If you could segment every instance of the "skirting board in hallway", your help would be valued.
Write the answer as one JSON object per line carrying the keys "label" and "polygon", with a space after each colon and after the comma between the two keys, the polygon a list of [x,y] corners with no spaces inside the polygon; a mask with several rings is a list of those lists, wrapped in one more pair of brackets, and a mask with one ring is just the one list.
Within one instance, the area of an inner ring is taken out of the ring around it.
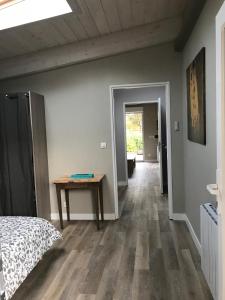
{"label": "skirting board in hallway", "polygon": [[[96,215],[91,213],[87,214],[70,214],[70,219],[74,221],[79,220],[94,220],[96,219]],[[107,220],[114,220],[116,219],[115,214],[106,214],[108,213],[104,214],[104,219]],[[51,220],[54,221],[58,221],[59,219],[59,214],[57,213],[52,213],[51,216]],[[67,220],[67,216],[66,213],[63,213],[63,220]],[[99,217],[101,218],[100,214]]]}
{"label": "skirting board in hallway", "polygon": [[125,181],[119,181],[118,183],[118,187],[125,187],[129,184]]}
{"label": "skirting board in hallway", "polygon": [[178,213],[174,213],[172,217],[174,218],[171,218],[175,221],[185,221],[186,223],[192,238],[198,251],[200,256],[201,256],[201,244],[198,238],[190,221],[187,215],[186,214]]}

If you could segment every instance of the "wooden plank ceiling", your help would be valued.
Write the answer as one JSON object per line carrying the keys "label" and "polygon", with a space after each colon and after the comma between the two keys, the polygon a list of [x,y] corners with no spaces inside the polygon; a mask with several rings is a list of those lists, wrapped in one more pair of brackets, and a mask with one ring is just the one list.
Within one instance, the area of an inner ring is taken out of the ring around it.
{"label": "wooden plank ceiling", "polygon": [[206,0],[67,0],[71,6],[73,12],[69,14],[1,31],[0,32],[0,80],[48,70],[105,57],[151,46],[173,41],[177,50],[181,51],[185,44],[203,7]]}
{"label": "wooden plank ceiling", "polygon": [[34,52],[53,47],[60,46],[88,39],[98,38],[105,35],[111,34],[115,32],[124,31],[139,26],[181,16],[183,15],[186,5],[189,0],[68,0],[74,12],[66,15],[21,26],[14,28],[0,31],[0,59]]}

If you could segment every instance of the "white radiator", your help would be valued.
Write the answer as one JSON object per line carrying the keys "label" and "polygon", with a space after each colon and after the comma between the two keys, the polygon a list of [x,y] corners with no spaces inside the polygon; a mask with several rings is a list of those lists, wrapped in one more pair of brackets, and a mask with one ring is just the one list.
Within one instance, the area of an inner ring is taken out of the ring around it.
{"label": "white radiator", "polygon": [[203,272],[212,294],[213,298],[216,300],[218,299],[218,273],[217,275],[218,267],[218,227],[217,222],[218,224],[218,218],[217,213],[215,207],[210,204],[201,205],[201,245],[202,249],[201,258],[201,264]]}

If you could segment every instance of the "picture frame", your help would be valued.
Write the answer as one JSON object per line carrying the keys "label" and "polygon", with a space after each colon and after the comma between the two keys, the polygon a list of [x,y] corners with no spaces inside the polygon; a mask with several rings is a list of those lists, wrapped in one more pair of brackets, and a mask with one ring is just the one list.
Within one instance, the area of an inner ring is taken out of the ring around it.
{"label": "picture frame", "polygon": [[186,73],[187,81],[187,115],[188,139],[191,141],[202,145],[206,145],[206,92],[205,63],[205,48],[202,48],[195,58],[192,62],[187,69]]}

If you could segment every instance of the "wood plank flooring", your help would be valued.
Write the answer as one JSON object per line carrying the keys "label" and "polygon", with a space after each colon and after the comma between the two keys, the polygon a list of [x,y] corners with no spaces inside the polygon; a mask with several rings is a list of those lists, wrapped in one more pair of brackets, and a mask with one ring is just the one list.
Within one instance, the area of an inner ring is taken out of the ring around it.
{"label": "wood plank flooring", "polygon": [[208,300],[212,298],[200,268],[200,258],[186,226],[184,222],[173,222],[168,220],[168,207],[167,198],[160,195],[159,189],[158,164],[138,163],[133,177],[129,182],[129,187],[122,193],[125,203],[121,219],[114,222],[106,222],[102,230],[97,232],[95,222],[81,221],[70,223],[63,231],[64,240],[60,242],[50,251],[46,255],[18,290],[12,300],[119,300]]}

